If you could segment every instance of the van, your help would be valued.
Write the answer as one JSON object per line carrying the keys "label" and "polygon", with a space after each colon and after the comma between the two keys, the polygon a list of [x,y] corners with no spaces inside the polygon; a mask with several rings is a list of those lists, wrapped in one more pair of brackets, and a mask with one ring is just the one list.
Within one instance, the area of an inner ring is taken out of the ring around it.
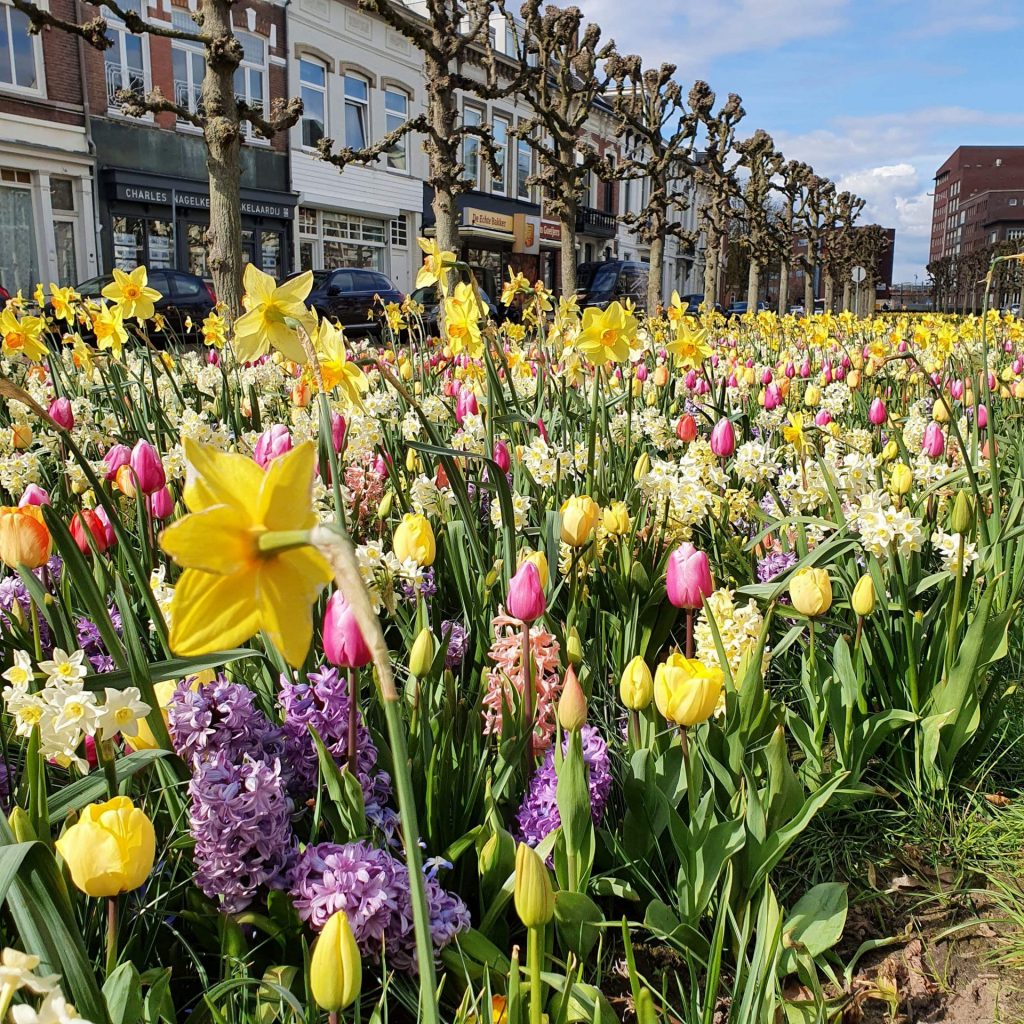
{"label": "van", "polygon": [[604,309],[613,301],[631,300],[639,311],[646,311],[649,273],[649,264],[645,262],[616,260],[582,263],[577,269],[577,295],[580,308],[592,307]]}

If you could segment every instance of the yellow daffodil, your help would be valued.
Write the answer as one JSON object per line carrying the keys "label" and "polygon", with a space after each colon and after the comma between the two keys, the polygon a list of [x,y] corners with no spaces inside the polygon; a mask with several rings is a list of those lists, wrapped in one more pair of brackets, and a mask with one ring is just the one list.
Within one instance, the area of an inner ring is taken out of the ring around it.
{"label": "yellow daffodil", "polygon": [[485,314],[485,310],[477,299],[473,286],[467,283],[459,283],[455,288],[452,295],[446,298],[444,303],[447,340],[453,354],[457,355],[464,352],[474,359],[480,358],[483,354],[483,344],[479,321]]}
{"label": "yellow daffodil", "polygon": [[809,443],[804,433],[804,419],[802,413],[797,412],[788,414],[789,425],[783,427],[784,440],[792,445],[798,455],[802,454],[809,448]]}
{"label": "yellow daffodil", "polygon": [[604,311],[592,307],[584,310],[582,328],[574,344],[593,365],[601,365],[607,362],[625,362],[629,357],[630,350],[636,339],[637,327],[635,317],[614,300]]}
{"label": "yellow daffodil", "polygon": [[225,334],[227,326],[226,321],[215,312],[211,311],[203,321],[201,329],[204,343],[209,346],[219,350],[223,348],[225,341]]}
{"label": "yellow daffodil", "polygon": [[128,333],[124,326],[122,307],[115,305],[109,307],[105,306],[100,308],[93,318],[93,329],[96,339],[97,347],[102,350],[112,350],[115,359],[120,359],[123,346],[128,341]]}
{"label": "yellow daffodil", "polygon": [[58,320],[63,320],[70,325],[73,321],[75,316],[75,304],[80,301],[80,295],[71,287],[60,287],[52,283],[49,286],[51,295],[50,302],[54,318]]}
{"label": "yellow daffodil", "polygon": [[34,361],[39,361],[46,352],[46,343],[41,339],[45,325],[41,317],[25,316],[19,320],[14,310],[8,306],[0,315],[0,336],[4,355],[11,356],[22,354]]}
{"label": "yellow daffodil", "polygon": [[707,341],[707,329],[694,329],[686,318],[681,318],[678,323],[674,339],[666,344],[666,349],[674,358],[676,365],[689,369],[699,368],[707,357],[711,355],[711,348]]}
{"label": "yellow daffodil", "polygon": [[437,283],[443,295],[447,295],[447,282],[448,270],[456,261],[456,256],[453,251],[441,250],[435,239],[418,238],[418,244],[424,255],[424,261],[417,274],[416,285],[417,289],[428,287]]}
{"label": "yellow daffodil", "polygon": [[245,295],[242,301],[247,311],[236,321],[234,344],[236,356],[241,362],[248,362],[261,358],[272,346],[293,362],[304,363],[306,357],[295,328],[286,324],[286,317],[301,322],[309,333],[315,328],[305,303],[313,284],[312,271],[307,271],[278,286],[273,278],[250,263],[246,265],[244,277]]}
{"label": "yellow daffodil", "polygon": [[155,312],[154,303],[162,297],[160,292],[148,286],[147,269],[143,266],[138,266],[129,273],[116,268],[112,270],[114,281],[103,288],[102,293],[104,297],[114,302],[119,308],[122,316],[126,318],[137,317],[140,321],[152,318]]}
{"label": "yellow daffodil", "polygon": [[91,377],[93,372],[93,350],[82,338],[77,332],[71,335],[66,335],[64,341],[72,346],[72,359],[75,366]]}
{"label": "yellow daffodil", "polygon": [[320,320],[314,339],[314,343],[321,369],[324,389],[330,393],[337,387],[345,404],[356,409],[362,409],[362,394],[368,390],[368,382],[361,368],[347,358],[342,331],[326,320]]}
{"label": "yellow daffodil", "polygon": [[171,609],[171,647],[176,654],[190,656],[237,646],[263,629],[291,666],[299,666],[305,659],[313,634],[312,606],[319,591],[331,578],[330,568],[319,552],[303,543],[303,534],[318,523],[312,503],[316,445],[309,441],[272,460],[265,473],[255,462],[237,453],[224,453],[186,438],[184,443],[188,470],[183,498],[190,513],[170,526],[161,536],[161,545],[184,570],[175,588]]}
{"label": "yellow daffodil", "polygon": [[33,299],[36,305],[40,308],[44,307],[46,302],[45,295],[42,284],[37,282],[33,292]]}
{"label": "yellow daffodil", "polygon": [[513,270],[509,266],[509,280],[504,283],[500,299],[502,304],[508,306],[514,301],[517,295],[532,291],[528,281],[522,273]]}

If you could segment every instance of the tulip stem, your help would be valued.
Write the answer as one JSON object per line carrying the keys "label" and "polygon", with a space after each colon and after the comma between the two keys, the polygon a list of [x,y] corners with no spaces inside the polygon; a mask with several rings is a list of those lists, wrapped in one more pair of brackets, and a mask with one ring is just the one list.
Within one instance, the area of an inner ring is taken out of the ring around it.
{"label": "tulip stem", "polygon": [[358,731],[357,727],[358,703],[357,674],[355,670],[348,669],[348,695],[349,699],[347,751],[349,771],[355,776],[357,771],[358,743]]}
{"label": "tulip stem", "polygon": [[692,659],[694,655],[693,640],[694,616],[694,610],[691,608],[686,608],[686,659]]}
{"label": "tulip stem", "polygon": [[117,967],[118,959],[117,939],[118,935],[118,897],[112,896],[107,898],[106,958],[105,969],[108,979]]}
{"label": "tulip stem", "polygon": [[525,780],[528,785],[533,763],[534,703],[534,685],[532,667],[532,656],[530,640],[530,624],[524,621],[522,636],[523,709],[523,730],[527,739],[524,755]]}
{"label": "tulip stem", "polygon": [[328,1024],[339,1024],[339,1017],[337,1011],[331,1011],[328,1015]]}
{"label": "tulip stem", "polygon": [[528,932],[527,954],[530,990],[530,1009],[529,1014],[530,1024],[542,1024],[543,1020],[542,969],[542,951],[541,946],[543,939],[544,931],[543,927],[529,927]]}
{"label": "tulip stem", "polygon": [[947,680],[952,669],[956,648],[956,636],[959,622],[963,583],[963,574],[966,536],[962,533],[959,536],[955,583],[953,601],[950,607],[947,638],[945,664]]}
{"label": "tulip stem", "polygon": [[634,746],[638,750],[641,744],[640,719],[639,711],[635,709],[631,709],[630,714],[630,726],[633,737]]}

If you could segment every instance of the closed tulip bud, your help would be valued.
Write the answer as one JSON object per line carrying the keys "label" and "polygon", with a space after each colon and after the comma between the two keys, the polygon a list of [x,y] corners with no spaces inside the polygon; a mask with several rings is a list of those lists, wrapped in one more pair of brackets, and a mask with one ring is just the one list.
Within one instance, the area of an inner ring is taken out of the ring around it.
{"label": "closed tulip bud", "polygon": [[114,485],[121,493],[130,498],[135,498],[138,492],[136,486],[136,482],[134,474],[130,465],[124,463],[117,471],[114,480]]}
{"label": "closed tulip bud", "polygon": [[654,699],[659,711],[666,720],[678,726],[689,728],[707,720],[717,708],[723,690],[724,674],[718,666],[708,666],[696,659],[688,659],[676,652],[656,668],[653,685]]}
{"label": "closed tulip bud", "polygon": [[561,506],[561,540],[569,546],[579,548],[588,543],[597,525],[601,510],[589,495],[571,496]]}
{"label": "closed tulip bud", "polygon": [[549,568],[546,556],[543,551],[527,551],[520,556],[519,563],[519,567],[528,562],[536,566],[539,576],[541,587],[546,590],[549,579]]}
{"label": "closed tulip bud", "polygon": [[511,460],[508,445],[503,440],[499,440],[494,443],[493,459],[503,473],[508,473],[511,467]]}
{"label": "closed tulip bud", "polygon": [[666,570],[666,591],[670,603],[676,607],[693,610],[702,607],[704,599],[710,596],[714,587],[707,556],[688,542],[684,542],[670,554]]}
{"label": "closed tulip bud", "polygon": [[257,441],[254,451],[254,460],[261,468],[266,469],[272,460],[290,451],[293,446],[293,439],[287,426],[283,424],[274,424],[263,432]]}
{"label": "closed tulip bud", "polygon": [[341,452],[345,442],[347,427],[347,423],[345,418],[337,412],[331,412],[331,428],[332,442],[335,452]]}
{"label": "closed tulip bud", "polygon": [[305,408],[309,403],[311,399],[311,390],[308,384],[303,381],[298,381],[292,388],[290,394],[291,404],[296,408]]}
{"label": "closed tulip bud", "polygon": [[789,582],[789,593],[794,609],[809,617],[816,617],[825,614],[830,608],[832,601],[832,590],[830,578],[826,570],[810,567],[799,570]]}
{"label": "closed tulip bud", "polygon": [[977,421],[979,429],[985,429],[988,425],[988,411],[986,405],[982,404],[978,406],[977,413]]}
{"label": "closed tulip bud", "polygon": [[894,460],[899,454],[899,447],[897,443],[894,439],[890,439],[885,445],[882,450],[881,457],[883,461],[890,462]]}
{"label": "closed tulip bud", "polygon": [[776,409],[782,404],[782,396],[778,385],[772,383],[767,386],[764,393],[764,399],[763,404],[765,409],[769,411]]}
{"label": "closed tulip bud", "polygon": [[565,674],[562,691],[558,701],[557,710],[558,721],[563,730],[570,732],[577,731],[585,725],[587,720],[587,700],[573,667],[570,665]]}
{"label": "closed tulip bud", "polygon": [[148,501],[148,507],[151,516],[156,519],[165,519],[170,517],[173,511],[174,506],[174,502],[169,489],[165,486],[155,493],[149,496]]}
{"label": "closed tulip bud", "polygon": [[428,628],[423,628],[414,641],[409,660],[409,671],[414,677],[422,678],[428,675],[432,665],[435,649],[434,637]]}
{"label": "closed tulip bud", "polygon": [[641,382],[646,381],[648,374],[648,369],[646,365],[641,362],[636,368],[635,375],[636,373],[636,379]]}
{"label": "closed tulip bud", "polygon": [[11,442],[14,448],[20,450],[25,450],[31,446],[34,437],[32,429],[26,424],[16,424],[12,427]]}
{"label": "closed tulip bud", "polygon": [[427,567],[433,564],[436,556],[436,544],[432,528],[426,517],[420,514],[406,514],[394,532],[393,543],[394,552],[400,561],[411,560],[420,566]]}
{"label": "closed tulip bud", "polygon": [[538,568],[532,561],[524,561],[510,581],[508,593],[507,610],[510,615],[528,624],[532,623],[546,612],[546,599]]}
{"label": "closed tulip bud", "polygon": [[722,417],[716,424],[712,431],[710,444],[713,454],[720,458],[728,458],[735,452],[735,434],[733,426],[730,420]]}
{"label": "closed tulip bud", "polygon": [[408,381],[412,379],[414,372],[412,364],[409,360],[403,360],[399,366],[400,376],[403,381]]}
{"label": "closed tulip bud", "polygon": [[648,453],[644,451],[635,464],[633,475],[633,479],[635,483],[640,483],[647,475],[650,471],[651,461]]}
{"label": "closed tulip bud", "polygon": [[38,839],[27,811],[21,807],[16,805],[9,816],[8,822],[16,840],[21,843],[33,842]]}
{"label": "closed tulip bud", "polygon": [[669,371],[667,365],[663,364],[656,367],[652,378],[656,387],[662,388],[667,385],[669,378]]}
{"label": "closed tulip bud", "polygon": [[519,843],[516,854],[514,893],[514,902],[517,914],[525,928],[543,928],[550,922],[554,914],[555,897],[547,868],[540,856],[525,843]]}
{"label": "closed tulip bud", "polygon": [[359,950],[346,913],[340,910],[333,913],[324,926],[313,947],[310,963],[310,987],[313,998],[317,1005],[330,1013],[337,1013],[351,1005],[360,993],[362,976]]}
{"label": "closed tulip bud", "polygon": [[938,400],[933,404],[932,412],[933,420],[938,423],[947,423],[950,418],[950,411],[944,400]]}
{"label": "closed tulip bud", "polygon": [[922,451],[931,458],[939,458],[944,454],[946,445],[944,434],[938,422],[932,421],[926,427],[922,443]]}
{"label": "closed tulip bud", "polygon": [[140,439],[131,451],[130,465],[137,483],[137,487],[146,495],[152,494],[164,487],[166,483],[166,475],[160,458],[155,448],[146,440]]}
{"label": "closed tulip bud", "polygon": [[80,818],[55,843],[57,851],[67,864],[73,882],[78,889],[92,897],[110,897],[138,889],[149,876],[154,863],[156,838],[153,824],[143,811],[135,807],[130,798],[119,796],[102,803],[92,803],[83,808]]}
{"label": "closed tulip bud", "polygon": [[685,413],[678,421],[676,427],[676,435],[679,440],[685,443],[689,443],[695,440],[697,433],[697,426],[695,418],[691,414]]}
{"label": "closed tulip bud", "polygon": [[602,518],[602,525],[606,532],[614,536],[619,536],[628,533],[630,529],[630,519],[627,506],[622,501],[614,503],[603,511]]}
{"label": "closed tulip bud", "polygon": [[881,425],[885,422],[887,415],[887,411],[885,405],[880,398],[876,397],[871,403],[869,409],[869,420],[872,424],[877,426]]}
{"label": "closed tulip bud", "polygon": [[406,469],[408,473],[413,474],[418,473],[420,466],[420,462],[418,452],[414,449],[408,448],[406,458]]}
{"label": "closed tulip bud", "polygon": [[115,480],[120,469],[129,463],[132,451],[125,444],[114,444],[107,452],[103,460],[105,471],[105,480],[111,482]]}
{"label": "closed tulip bud", "polygon": [[75,420],[71,404],[68,398],[64,397],[60,397],[53,400],[50,404],[48,410],[48,414],[53,421],[60,427],[66,430],[70,430],[74,428]]}
{"label": "closed tulip bud", "polygon": [[341,592],[337,590],[328,601],[323,626],[323,642],[324,654],[333,665],[344,668],[356,669],[366,666],[372,659],[371,652],[363,636],[350,606]]}
{"label": "closed tulip bud", "polygon": [[966,490],[962,489],[958,491],[954,501],[950,519],[950,525],[952,532],[959,534],[965,534],[973,527],[974,517],[974,504],[971,496]]}
{"label": "closed tulip bud", "polygon": [[567,661],[571,667],[578,667],[582,662],[583,654],[581,638],[577,629],[575,626],[569,628],[566,637],[565,648]]}
{"label": "closed tulip bud", "polygon": [[622,703],[626,708],[632,711],[641,711],[647,708],[653,698],[653,678],[645,659],[638,655],[633,658],[624,668],[620,681],[619,692]]}
{"label": "closed tulip bud", "polygon": [[389,490],[384,495],[377,509],[377,517],[381,520],[387,519],[390,514],[393,503],[393,493]]}
{"label": "closed tulip bud", "polygon": [[50,495],[45,489],[36,484],[32,483],[26,487],[18,503],[19,508],[27,505],[40,506],[51,504]]}
{"label": "closed tulip bud", "polygon": [[852,593],[851,604],[856,615],[863,617],[870,616],[874,611],[876,600],[876,596],[874,584],[870,575],[864,574],[858,581]]}
{"label": "closed tulip bud", "polygon": [[105,525],[92,510],[82,510],[74,515],[70,524],[70,532],[78,548],[85,555],[90,555],[92,551],[89,538],[90,533],[97,550],[101,555],[107,548],[107,541]]}
{"label": "closed tulip bud", "polygon": [[890,482],[889,486],[892,493],[901,496],[906,495],[910,490],[913,484],[913,473],[909,466],[902,462],[894,466],[890,478]]}
{"label": "closed tulip bud", "polygon": [[34,504],[20,507],[0,507],[0,560],[12,569],[20,565],[33,570],[44,564],[49,557],[51,548],[51,536],[45,524],[40,507]]}
{"label": "closed tulip bud", "polygon": [[804,395],[804,404],[809,408],[814,408],[819,405],[821,398],[821,390],[815,385],[809,385],[806,389]]}
{"label": "closed tulip bud", "polygon": [[497,828],[487,839],[479,849],[478,858],[478,872],[486,888],[495,883],[499,889],[505,882],[514,869],[516,857],[515,842],[510,833],[502,828]]}

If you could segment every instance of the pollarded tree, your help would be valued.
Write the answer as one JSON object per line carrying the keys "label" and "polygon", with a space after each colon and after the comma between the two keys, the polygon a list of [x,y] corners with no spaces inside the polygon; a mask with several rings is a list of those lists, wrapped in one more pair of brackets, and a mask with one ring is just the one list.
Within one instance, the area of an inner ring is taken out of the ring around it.
{"label": "pollarded tree", "polygon": [[863,199],[848,191],[834,194],[828,218],[830,222],[826,229],[821,248],[821,264],[824,281],[824,296],[826,310],[833,309],[836,283],[843,282],[842,307],[844,311],[850,307],[851,272],[855,265],[856,221],[865,204]]}
{"label": "pollarded tree", "polygon": [[644,68],[638,55],[613,56],[604,65],[612,83],[609,96],[617,122],[615,137],[622,139],[628,151],[638,152],[643,159],[629,159],[621,163],[617,173],[620,178],[646,178],[649,186],[648,200],[639,211],[624,211],[622,220],[650,250],[647,308],[652,315],[664,297],[661,292],[666,239],[673,236],[693,243],[692,234],[686,231],[677,215],[687,209],[692,195],[693,155],[696,142],[696,116],[686,107],[681,88],[674,78],[677,66],[665,63],[658,68]]}
{"label": "pollarded tree", "polygon": [[865,267],[866,277],[860,288],[862,295],[859,306],[855,311],[857,315],[864,315],[865,300],[871,303],[866,312],[872,312],[874,308],[875,285],[879,274],[882,256],[886,253],[891,243],[889,235],[883,227],[877,224],[864,225],[853,228],[853,245],[851,254],[855,265]]}
{"label": "pollarded tree", "polygon": [[[458,96],[467,92],[487,100],[511,95],[522,87],[527,72],[499,62],[489,36],[492,17],[504,11],[500,0],[423,0],[415,6],[395,0],[358,0],[361,8],[378,16],[423,54],[427,112],[410,118],[370,146],[357,149],[346,147],[334,151],[334,140],[325,137],[317,144],[320,156],[341,169],[350,164],[376,162],[409,133],[422,132],[429,161],[428,182],[432,187],[436,242],[441,250],[459,252],[459,216],[456,196],[475,187],[467,177],[463,159],[464,140],[477,138],[482,154],[496,172],[494,140],[488,126],[462,124],[458,114]],[[475,78],[465,72],[470,64],[482,70],[481,77]]]}
{"label": "pollarded tree", "polygon": [[515,137],[526,140],[538,157],[539,171],[532,179],[544,192],[547,207],[561,223],[561,286],[566,296],[576,291],[576,245],[578,204],[589,176],[596,171],[608,175],[608,165],[594,147],[582,137],[593,108],[608,88],[609,77],[599,73],[599,64],[614,55],[614,42],[600,43],[601,29],[594,23],[584,24],[582,12],[576,7],[562,8],[548,6],[542,10],[540,0],[526,0],[521,9],[523,28],[517,54],[522,66],[531,72],[521,98],[533,113],[515,128]]}
{"label": "pollarded tree", "polygon": [[718,302],[718,290],[723,245],[728,239],[730,223],[735,215],[735,201],[740,196],[736,172],[740,158],[735,142],[736,126],[745,115],[739,95],[730,94],[724,104],[715,112],[716,95],[706,82],[696,81],[689,94],[688,105],[704,135],[705,149],[697,163],[695,171],[696,183],[701,190],[700,221],[705,238],[704,296],[709,307]]}
{"label": "pollarded tree", "polygon": [[780,226],[780,263],[779,267],[780,283],[778,302],[778,314],[782,317],[787,311],[789,300],[789,277],[794,251],[796,216],[797,208],[804,189],[807,177],[813,173],[808,164],[795,160],[788,160],[781,168],[774,186],[780,197],[781,207]]}
{"label": "pollarded tree", "polygon": [[822,242],[829,224],[831,205],[835,195],[835,184],[830,180],[811,171],[805,177],[796,212],[796,229],[804,244],[798,251],[797,258],[804,275],[804,308],[806,316],[814,312],[815,277],[818,267]]}
{"label": "pollarded tree", "polygon": [[748,310],[756,311],[760,288],[761,271],[778,250],[779,241],[774,210],[770,201],[772,182],[783,166],[783,155],[776,149],[773,138],[760,128],[752,136],[736,145],[747,176],[743,192],[745,231],[744,243],[749,255],[747,294]]}
{"label": "pollarded tree", "polygon": [[[94,7],[114,13],[130,32],[193,42],[204,47],[205,65],[200,104],[194,112],[166,98],[158,88],[146,94],[122,89],[116,97],[123,115],[140,118],[151,113],[169,112],[202,131],[207,151],[210,197],[209,224],[207,234],[208,262],[218,297],[235,316],[241,312],[243,258],[241,219],[241,149],[246,123],[262,138],[269,139],[295,125],[302,112],[301,100],[277,101],[268,120],[262,111],[239,100],[234,91],[234,76],[243,59],[243,48],[232,27],[232,0],[201,0],[192,15],[195,31],[175,28],[168,24],[147,22],[132,10],[123,8],[114,0],[95,0]],[[29,18],[35,33],[49,27],[72,33],[100,51],[116,45],[101,14],[87,21],[75,22],[58,18],[31,0],[11,0]]]}

